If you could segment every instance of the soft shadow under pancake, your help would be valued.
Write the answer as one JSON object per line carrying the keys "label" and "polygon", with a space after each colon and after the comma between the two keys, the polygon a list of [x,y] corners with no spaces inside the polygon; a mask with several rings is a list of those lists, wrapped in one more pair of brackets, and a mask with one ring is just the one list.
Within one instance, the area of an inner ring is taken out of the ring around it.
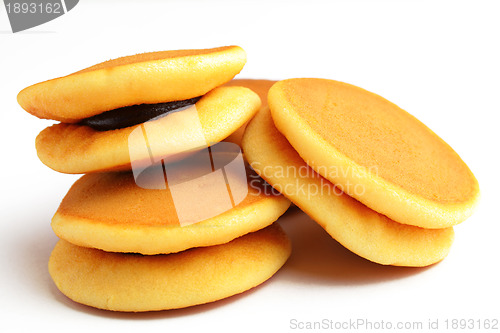
{"label": "soft shadow under pancake", "polygon": [[281,272],[281,278],[294,282],[308,284],[312,283],[326,285],[362,285],[400,279],[424,272],[429,267],[412,267],[386,266],[374,263],[351,252],[336,241],[317,224],[295,206],[280,218],[279,222],[291,240],[293,248],[292,254]]}

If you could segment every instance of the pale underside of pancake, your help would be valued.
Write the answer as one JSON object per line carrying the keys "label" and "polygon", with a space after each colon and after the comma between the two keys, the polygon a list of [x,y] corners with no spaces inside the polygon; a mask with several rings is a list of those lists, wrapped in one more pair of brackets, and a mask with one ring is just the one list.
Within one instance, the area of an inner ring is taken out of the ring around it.
{"label": "pale underside of pancake", "polygon": [[447,255],[454,240],[454,228],[436,229],[426,229],[398,223],[374,211],[343,193],[330,182],[312,170],[300,157],[283,135],[279,133],[273,122],[269,110],[258,113],[248,126],[243,139],[243,148],[245,156],[254,170],[271,185],[286,196],[326,230],[330,235],[349,250],[367,259],[380,264],[403,266],[426,266],[440,261]]}
{"label": "pale underside of pancake", "polygon": [[[216,88],[205,95],[191,108],[163,116],[145,123],[116,130],[102,131],[95,130],[90,127],[74,124],[59,123],[45,129],[37,136],[36,141],[37,154],[42,162],[54,170],[65,173],[84,173],[104,171],[131,170],[131,162],[155,161],[187,151],[192,150],[197,147],[209,146],[224,139],[239,128],[257,112],[261,104],[258,95],[245,87],[221,87]],[[147,134],[147,141],[143,139],[143,133]],[[131,149],[135,154],[131,160]]]}
{"label": "pale underside of pancake", "polygon": [[192,247],[208,246],[225,243],[244,234],[264,228],[278,219],[289,207],[290,201],[281,195],[274,195],[265,191],[265,185],[261,179],[250,184],[244,169],[243,174],[229,165],[210,173],[202,170],[201,164],[189,165],[180,161],[175,170],[166,165],[168,184],[163,177],[157,178],[155,174],[151,174],[151,185],[144,186],[144,180],[138,184],[132,173],[121,172],[88,174],[81,177],[71,188],[61,203],[52,220],[52,227],[56,235],[74,244],[114,252],[129,252],[147,254],[153,254],[179,252]]}
{"label": "pale underside of pancake", "polygon": [[[240,86],[248,88],[258,94],[262,102],[261,109],[267,107],[267,93],[270,88],[276,81],[260,79],[233,79],[223,86]],[[248,123],[248,121],[238,129],[224,140],[225,141],[234,143],[241,146],[241,141],[246,127]]]}
{"label": "pale underside of pancake", "polygon": [[246,53],[237,45],[212,49],[153,52],[124,57],[104,62],[67,76],[39,83],[24,89],[18,94],[18,102],[25,110],[38,117],[57,120],[68,123],[73,123],[103,112],[131,105],[161,103],[187,99],[200,96],[230,80],[241,71],[246,61]]}
{"label": "pale underside of pancake", "polygon": [[149,256],[113,253],[77,246],[62,240],[56,244],[49,261],[49,271],[56,285],[61,292],[74,301],[94,307],[108,310],[136,312],[181,308],[215,301],[241,293],[264,282],[279,270],[289,257],[291,250],[291,245],[286,235],[276,223],[264,229],[244,236],[223,245],[192,249],[176,254]]}
{"label": "pale underside of pancake", "polygon": [[[399,222],[426,228],[444,228],[460,223],[472,214],[479,200],[479,186],[473,174],[455,151],[433,132],[410,114],[383,98],[360,88],[345,83],[322,79],[289,79],[275,84],[269,91],[269,105],[276,126],[305,161],[316,171],[340,187],[348,194],[375,210],[382,213]],[[357,183],[363,186],[362,194],[354,190]]]}

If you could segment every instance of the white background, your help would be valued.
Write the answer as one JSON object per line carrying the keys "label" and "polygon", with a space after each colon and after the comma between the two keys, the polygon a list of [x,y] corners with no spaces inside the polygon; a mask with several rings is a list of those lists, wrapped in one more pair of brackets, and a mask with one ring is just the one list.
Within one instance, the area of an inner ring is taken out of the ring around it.
{"label": "white background", "polygon": [[[51,22],[17,34],[11,34],[4,6],[0,10],[0,138],[1,142],[0,289],[0,330],[42,329],[54,331],[102,331],[111,329],[122,332],[149,331],[294,331],[291,319],[302,322],[328,320],[336,322],[364,319],[376,322],[421,321],[426,329],[429,319],[438,321],[442,330],[446,319],[500,319],[498,266],[500,223],[498,212],[500,186],[498,168],[500,69],[500,1],[331,1],[327,3],[311,1],[226,1],[81,1],[71,12]],[[35,137],[50,121],[37,119],[21,109],[16,102],[17,93],[28,85],[67,74],[108,59],[148,51],[190,48],[206,48],[234,44],[246,49],[248,62],[239,77],[275,79],[298,77],[317,77],[334,79],[354,84],[384,96],[416,116],[454,147],[478,178],[482,192],[482,200],[476,215],[455,228],[456,240],[449,256],[441,263],[425,269],[386,267],[368,262],[343,249],[312,221],[297,212],[280,220],[293,240],[293,255],[281,271],[263,285],[239,296],[211,304],[180,310],[143,314],[111,313],[76,304],[59,293],[48,276],[47,263],[50,252],[57,240],[50,227],[50,220],[63,196],[78,176],[60,174],[46,167],[38,160],[34,146]]]}

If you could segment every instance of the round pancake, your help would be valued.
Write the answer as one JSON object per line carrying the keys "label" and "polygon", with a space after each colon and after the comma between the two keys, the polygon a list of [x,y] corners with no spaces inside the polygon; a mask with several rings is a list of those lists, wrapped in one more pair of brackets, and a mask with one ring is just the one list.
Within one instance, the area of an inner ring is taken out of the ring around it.
{"label": "round pancake", "polygon": [[[400,108],[383,98],[360,88],[345,83],[322,79],[290,79],[275,84],[269,91],[269,105],[276,126],[305,161],[315,170],[341,188],[348,194],[375,210],[398,222],[428,228],[444,228],[458,224],[471,215],[479,199],[479,188],[476,178],[454,150],[422,123]],[[358,184],[364,188],[361,192],[354,189]]]}
{"label": "round pancake", "polygon": [[191,249],[180,253],[164,255],[147,256],[106,252],[77,246],[63,240],[57,243],[49,260],[49,272],[56,285],[61,292],[74,301],[94,307],[108,310],[133,312],[162,310],[180,308],[211,302],[241,293],[263,283],[279,270],[289,257],[291,250],[290,241],[278,224],[274,224],[264,229],[238,238],[226,244],[208,247]]}
{"label": "round pancake", "polygon": [[212,49],[167,51],[146,53],[119,58],[98,64],[67,76],[39,83],[26,88],[18,94],[18,102],[28,112],[40,118],[52,119],[70,123],[107,111],[130,105],[160,103],[187,99],[203,95],[214,88],[230,80],[241,71],[246,61],[246,54],[239,46],[227,46]]}
{"label": "round pancake", "polygon": [[[234,79],[225,84],[225,86],[240,86],[248,88],[258,94],[262,102],[261,109],[267,107],[267,95],[270,88],[276,81],[269,80],[253,79]],[[248,121],[237,130],[225,139],[224,141],[231,142],[237,144],[241,147],[241,141],[246,127],[248,123]]]}
{"label": "round pancake", "polygon": [[242,143],[245,156],[254,170],[271,185],[286,196],[326,230],[330,235],[349,250],[371,261],[386,265],[409,266],[426,266],[442,260],[448,253],[454,238],[453,228],[437,229],[427,229],[398,223],[370,209],[361,203],[343,193],[330,182],[315,172],[304,162],[282,134],[275,128],[269,110],[258,113],[247,127]]}
{"label": "round pancake", "polygon": [[[202,97],[195,105],[199,121],[198,127],[193,124],[191,119],[192,113],[186,113],[187,110],[176,112],[177,120],[174,124],[172,114],[147,122],[147,134],[149,145],[154,146],[154,150],[144,149],[143,154],[133,158],[140,160],[159,159],[163,157],[176,154],[197,145],[201,135],[208,145],[221,141],[235,131],[253,116],[260,106],[260,99],[255,93],[245,87],[220,87],[213,90]],[[57,171],[65,173],[85,173],[105,171],[131,170],[131,160],[129,147],[141,145],[141,141],[131,144],[131,134],[144,124],[108,131],[98,131],[86,126],[75,124],[59,123],[45,129],[36,137],[36,148],[39,159],[47,166]],[[178,119],[182,114],[186,115],[187,120]]]}
{"label": "round pancake", "polygon": [[[194,247],[208,246],[225,243],[237,237],[266,227],[279,218],[289,207],[290,201],[283,196],[266,192],[264,182],[254,180],[250,185],[246,176],[243,178],[230,168],[226,167],[226,183],[211,172],[212,177],[202,178],[199,173],[201,169],[180,164],[179,168],[185,181],[196,179],[197,183],[185,189],[177,187],[172,190],[173,182],[167,174],[168,185],[164,183],[163,173],[161,179],[150,178],[153,186],[144,188],[137,185],[132,172],[86,174],[76,181],[62,201],[52,220],[52,228],[57,236],[79,246],[90,247],[112,252],[128,252],[146,254],[156,254],[177,252]],[[181,195],[189,210],[186,216],[186,207],[176,204],[172,191],[176,191],[175,195]],[[229,182],[233,202],[227,202]],[[163,181],[164,189],[155,186]],[[238,192],[243,193],[237,200]]]}

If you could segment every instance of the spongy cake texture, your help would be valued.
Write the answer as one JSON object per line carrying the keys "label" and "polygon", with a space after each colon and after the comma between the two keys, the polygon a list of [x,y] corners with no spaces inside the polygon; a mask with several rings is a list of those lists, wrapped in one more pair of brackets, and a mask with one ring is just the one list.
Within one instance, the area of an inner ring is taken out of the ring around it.
{"label": "spongy cake texture", "polygon": [[[172,122],[172,115],[164,116],[147,122],[147,135],[150,147],[155,146],[154,150],[144,150],[145,154],[137,159],[149,160],[150,155],[145,153],[151,152],[154,159],[158,160],[165,156],[173,155],[191,148],[202,137],[206,145],[211,145],[224,139],[248,121],[259,109],[261,102],[257,94],[245,87],[220,87],[211,91],[195,104],[195,111],[202,129],[197,128],[192,122],[190,113],[182,111],[175,114],[176,122]],[[86,126],[75,124],[59,123],[45,129],[36,137],[36,147],[38,156],[44,164],[57,171],[65,173],[82,173],[123,170],[131,170],[130,148],[142,144],[140,140],[136,142],[131,140],[133,132],[142,128],[142,124],[115,130],[105,131],[98,131]],[[183,114],[187,120],[182,120]]]}
{"label": "spongy cake texture", "polygon": [[312,170],[301,158],[282,134],[277,131],[268,109],[259,112],[247,127],[242,144],[247,159],[255,171],[276,189],[281,192],[319,224],[334,238],[348,249],[367,259],[380,264],[404,266],[426,266],[442,260],[448,253],[454,239],[454,228],[436,229],[427,229],[398,223],[372,210],[361,203],[343,193],[330,182]]}
{"label": "spongy cake texture", "polygon": [[239,46],[227,46],[212,49],[153,52],[119,58],[105,62],[66,76],[39,83],[23,89],[18,95],[18,102],[25,110],[38,117],[57,120],[68,123],[77,122],[82,119],[113,109],[138,104],[150,104],[182,100],[200,96],[230,80],[241,71],[246,61],[246,54]]}
{"label": "spongy cake texture", "polygon": [[175,254],[150,256],[114,253],[76,246],[63,240],[56,244],[49,261],[49,272],[59,290],[74,301],[102,309],[117,311],[150,311],[180,308],[211,302],[241,293],[262,283],[271,277],[285,262],[290,255],[291,247],[288,239],[277,223],[266,228],[236,239],[227,244],[193,249]]}
{"label": "spongy cake texture", "polygon": [[[258,79],[234,79],[225,84],[225,86],[239,86],[248,88],[258,94],[260,98],[262,103],[260,108],[262,109],[267,107],[267,97],[270,87],[277,81]],[[225,139],[225,141],[232,142],[241,146],[241,141],[246,127],[248,123],[248,120],[247,122]]]}
{"label": "spongy cake texture", "polygon": [[[321,175],[340,186],[349,194],[373,209],[399,222],[427,228],[444,228],[461,222],[471,215],[478,201],[479,191],[477,180],[455,151],[427,127],[410,114],[380,96],[346,83],[322,79],[289,79],[277,83],[270,89],[268,101],[276,126],[306,162]],[[363,184],[365,190],[362,195],[355,192],[349,184]]]}

